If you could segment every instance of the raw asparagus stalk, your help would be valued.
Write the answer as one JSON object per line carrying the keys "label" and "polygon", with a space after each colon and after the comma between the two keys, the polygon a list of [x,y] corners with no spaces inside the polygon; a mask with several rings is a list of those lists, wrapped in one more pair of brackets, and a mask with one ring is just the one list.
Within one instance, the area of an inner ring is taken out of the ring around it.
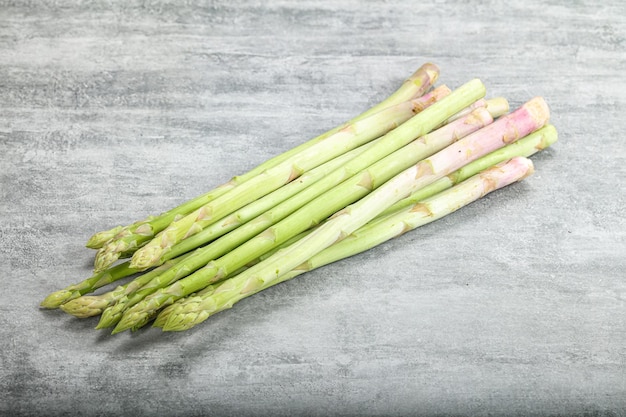
{"label": "raw asparagus stalk", "polygon": [[509,104],[507,100],[503,97],[498,97],[490,99],[483,99],[479,100],[448,119],[445,123],[449,123],[458,119],[468,114],[473,110],[479,107],[487,107],[487,110],[495,117],[505,114],[509,111]]}
{"label": "raw asparagus stalk", "polygon": [[[191,275],[165,288],[160,289],[133,306],[126,312],[114,330],[114,333],[133,327],[138,323],[142,323],[166,303],[172,302],[176,299],[189,294],[217,280],[221,279],[231,271],[238,268],[294,235],[320,221],[325,217],[368,192],[377,184],[378,179],[368,170],[365,176],[361,175],[355,176],[359,181],[368,180],[354,185],[354,180],[350,179],[350,192],[346,193],[346,188],[337,187],[330,192],[317,198],[322,202],[314,200],[252,239],[239,246]],[[472,80],[464,85],[442,100],[429,107],[389,133],[376,145],[362,155],[371,154],[376,156],[375,160],[379,160],[381,153],[389,155],[389,144],[400,142],[406,143],[416,137],[423,136],[451,116],[483,96],[485,92],[484,85],[478,80]],[[386,164],[376,164],[384,173]],[[429,144],[424,142],[422,148],[428,148]],[[406,157],[406,153],[401,153],[400,158]],[[323,214],[322,210],[326,210],[327,214]]]}
{"label": "raw asparagus stalk", "polygon": [[410,196],[398,202],[382,213],[379,217],[381,217],[415,204],[424,199],[432,196],[472,176],[485,169],[507,160],[518,156],[523,157],[529,157],[538,152],[552,145],[558,138],[558,133],[556,129],[553,125],[548,124],[540,129],[520,139],[466,165],[454,172],[417,191]]}
{"label": "raw asparagus stalk", "polygon": [[[400,131],[398,127],[393,134],[389,133],[382,138],[371,148],[316,183],[258,217],[208,245],[195,253],[193,257],[184,267],[193,270],[205,265],[210,261],[234,249],[279,220],[285,217],[342,181],[410,141],[416,131],[408,130]],[[175,268],[157,277],[134,294],[119,299],[115,304],[104,310],[97,328],[109,327],[118,322],[126,309],[140,301],[146,296],[180,278]],[[461,120],[457,123],[447,126],[428,140],[422,138],[424,145],[418,144],[413,146],[423,147],[422,152],[429,149],[431,153],[437,150],[436,146],[444,141],[448,143],[461,136],[481,127],[485,118],[489,117],[488,112],[486,116],[481,117],[474,115],[472,121],[465,122]],[[445,107],[428,113],[422,117],[426,124],[419,129],[428,130],[444,117],[458,109],[453,104],[460,105],[471,99],[471,90],[478,87],[469,82],[465,89],[459,89],[447,112]],[[473,94],[484,94],[484,87],[478,82],[481,87]],[[362,187],[357,186],[357,192],[365,191]],[[321,206],[327,208],[326,202],[322,202]],[[390,164],[387,171],[396,165]],[[238,263],[243,261],[234,258]],[[194,266],[189,266],[192,261]]]}
{"label": "raw asparagus stalk", "polygon": [[[210,224],[197,233],[187,237],[172,247],[163,248],[161,259],[171,250],[178,253],[186,248],[194,248],[206,244],[232,230],[273,207],[279,203],[291,197],[326,175],[331,171],[345,164],[347,160],[340,165],[334,164],[332,170],[326,169],[323,174],[318,168],[306,172],[296,180],[287,184],[215,222]],[[447,86],[437,87],[434,91],[413,101],[415,113],[421,111],[429,105],[451,93]],[[366,149],[364,145],[356,149]],[[149,265],[144,262],[144,266]]]}
{"label": "raw asparagus stalk", "polygon": [[[193,297],[182,299],[162,310],[155,322],[155,327],[161,327],[166,331],[180,331],[188,329],[202,322],[217,312],[230,307],[243,298],[312,270],[336,261],[362,252],[409,231],[447,215],[495,190],[525,178],[533,172],[532,161],[523,157],[516,157],[508,161],[502,162],[436,195],[384,218],[385,220],[367,224],[319,252],[290,271],[275,278],[263,279],[263,283],[259,286],[252,280],[253,288],[247,289],[245,285],[254,275],[249,276],[248,281],[240,280],[244,286],[226,281],[222,284],[210,286]],[[279,253],[273,256],[287,256]],[[256,273],[261,277],[261,272]]]}
{"label": "raw asparagus stalk", "polygon": [[[171,251],[166,251],[161,258],[161,262],[204,245],[225,234],[274,207],[276,203],[284,201],[304,188],[300,182],[307,180],[318,169],[305,173],[297,182],[293,182],[285,186],[211,225],[195,235],[191,236],[172,247]],[[336,171],[329,176],[325,173],[323,183],[298,196],[299,203],[292,205],[287,209],[289,213],[316,196],[321,194],[340,182],[340,178],[347,178],[347,173],[359,171],[364,164],[354,161],[344,166],[340,171]],[[496,118],[506,113],[508,106],[505,99],[499,98],[487,100],[479,100],[475,103],[462,111],[465,116],[469,115],[466,109],[479,109],[476,103],[480,103],[487,108],[492,118]],[[466,118],[462,129],[457,129],[455,134],[457,139],[466,135],[492,121],[488,117],[482,109],[471,118]],[[430,137],[437,135],[446,135],[452,131],[454,124],[438,132],[429,134]],[[276,220],[287,215],[283,210],[277,217],[273,214],[264,216],[266,218],[271,217]],[[370,145],[371,143],[358,148],[360,149]]]}
{"label": "raw asparagus stalk", "polygon": [[[418,98],[392,106],[370,116],[359,120],[296,154],[291,157],[236,186],[205,204],[191,213],[173,222],[133,255],[131,266],[142,270],[154,264],[164,252],[180,241],[200,231],[205,227],[249,203],[275,190],[299,177],[303,173],[348,151],[379,137],[419,112],[426,107],[449,93],[449,88],[442,86]],[[140,238],[134,237],[115,240],[101,248],[97,253],[95,263],[97,270],[105,268],[117,259],[120,253],[136,248],[152,238],[149,233]]]}
{"label": "raw asparagus stalk", "polygon": [[[61,290],[49,294],[40,304],[41,308],[51,309],[55,309],[68,302],[118,280],[132,275],[138,272],[136,269],[131,269],[129,263],[124,263],[95,274],[79,283],[73,284]],[[168,265],[158,270],[161,272],[184,258],[182,256],[180,259],[171,261]]]}
{"label": "raw asparagus stalk", "polygon": [[208,193],[187,202],[158,216],[151,216],[144,220],[125,227],[119,226],[112,229],[94,234],[87,242],[87,247],[96,249],[100,248],[111,239],[117,237],[128,237],[135,233],[142,237],[148,234],[153,236],[173,221],[176,216],[185,215],[198,208],[237,185],[242,183],[268,169],[281,163],[285,160],[346,127],[350,124],[367,117],[387,108],[423,95],[435,82],[440,74],[437,66],[431,63],[426,63],[411,75],[395,92],[379,103],[348,122],[324,133],[315,138],[269,160],[246,173],[235,177],[228,182]]}
{"label": "raw asparagus stalk", "polygon": [[[192,261],[197,268],[208,264],[219,256],[223,257],[214,262],[212,268],[199,271],[207,280],[212,273],[215,279],[220,279],[226,276],[227,272],[243,266],[253,259],[255,252],[260,254],[319,221],[370,191],[361,182],[363,174],[358,171],[366,168],[371,178],[375,178],[381,183],[407,167],[443,148],[458,139],[485,126],[493,120],[487,110],[482,108],[459,120],[421,137],[373,164],[382,154],[387,153],[390,146],[398,147],[398,138],[392,135],[381,138],[380,142],[322,180],[225,236],[200,249]],[[149,295],[180,278],[175,267],[155,278],[134,294],[118,300],[116,304],[104,310],[98,328],[108,327],[118,322],[125,310],[139,302]],[[255,243],[246,242],[272,225],[276,227],[274,232],[281,239],[274,241],[259,237]],[[256,252],[250,250],[240,249],[240,245],[252,246]],[[298,209],[308,214],[298,216],[294,212]],[[308,216],[308,222],[303,222],[297,219]],[[327,192],[332,189],[332,198]],[[286,219],[291,214],[291,220]],[[276,225],[280,221],[283,225]]]}
{"label": "raw asparagus stalk", "polygon": [[154,264],[163,253],[182,240],[197,233],[237,209],[285,185],[309,170],[330,159],[381,136],[404,122],[430,104],[449,93],[449,89],[445,87],[433,91],[433,93],[383,110],[369,117],[358,121],[277,165],[252,178],[179,220],[173,222],[150,242],[135,253],[131,261],[131,266],[138,268],[147,268]]}

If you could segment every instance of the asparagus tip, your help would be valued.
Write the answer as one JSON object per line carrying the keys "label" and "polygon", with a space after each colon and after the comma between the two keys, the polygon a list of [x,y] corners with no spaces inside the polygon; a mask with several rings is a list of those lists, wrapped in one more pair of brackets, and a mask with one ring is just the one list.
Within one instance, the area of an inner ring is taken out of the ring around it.
{"label": "asparagus tip", "polygon": [[103,271],[119,259],[121,252],[113,249],[112,245],[108,244],[99,249],[95,257],[94,264],[94,273],[98,273]]}
{"label": "asparagus tip", "polygon": [[187,298],[184,302],[174,305],[173,304],[171,311],[167,312],[166,320],[162,327],[162,331],[182,331],[187,330],[204,321],[216,310],[212,304],[210,309],[204,305],[208,299],[198,296]]}
{"label": "asparagus tip", "polygon": [[104,246],[104,245],[115,237],[123,228],[122,226],[117,226],[109,230],[98,232],[91,236],[88,240],[86,244],[87,248],[95,249],[99,249]]}
{"label": "asparagus tip", "polygon": [[163,248],[159,246],[152,245],[148,245],[135,252],[132,257],[130,261],[130,267],[136,269],[140,270],[144,270],[148,268],[157,264],[163,252]]}
{"label": "asparagus tip", "polygon": [[177,304],[173,304],[166,307],[161,311],[159,313],[155,319],[152,326],[155,327],[163,328],[169,318],[171,314],[175,309]]}
{"label": "asparagus tip", "polygon": [[121,318],[115,327],[112,331],[112,334],[116,334],[128,330],[136,330],[141,327],[145,324],[150,320],[150,316],[148,313],[141,311],[135,311],[129,310],[127,313],[123,314]]}
{"label": "asparagus tip", "polygon": [[97,296],[87,296],[85,295],[69,301],[66,303],[60,306],[61,310],[78,318],[83,318],[92,317],[102,313],[103,309],[108,306],[108,302],[101,297]]}
{"label": "asparagus tip", "polygon": [[112,327],[117,324],[121,320],[122,314],[117,304],[114,305],[109,307],[104,310],[101,315],[99,322],[96,327],[96,329],[103,329]]}
{"label": "asparagus tip", "polygon": [[72,299],[76,297],[73,291],[68,291],[70,290],[63,289],[50,294],[40,303],[40,307],[47,309],[53,309],[58,308],[65,303]]}

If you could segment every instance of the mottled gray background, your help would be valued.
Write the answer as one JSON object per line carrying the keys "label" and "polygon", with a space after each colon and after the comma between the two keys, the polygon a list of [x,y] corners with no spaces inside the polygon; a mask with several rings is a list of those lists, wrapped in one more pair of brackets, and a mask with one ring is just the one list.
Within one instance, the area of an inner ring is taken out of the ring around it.
{"label": "mottled gray background", "polygon": [[[368,1],[216,1],[203,3],[147,1],[0,1],[0,415],[215,415],[567,415],[626,416],[626,263],[624,182],[626,158],[625,3],[621,1]],[[153,328],[114,336],[93,330],[97,320],[77,320],[58,311],[40,311],[37,305],[46,294],[89,276],[93,253],[82,245],[93,232],[166,210],[351,117],[386,96],[426,60],[441,66],[441,82],[456,87],[476,76],[487,84],[489,96],[505,95],[514,107],[538,94],[549,102],[561,141],[533,159],[538,172],[528,180],[491,195],[453,215],[361,255],[324,268],[254,296],[188,332],[170,335]]]}

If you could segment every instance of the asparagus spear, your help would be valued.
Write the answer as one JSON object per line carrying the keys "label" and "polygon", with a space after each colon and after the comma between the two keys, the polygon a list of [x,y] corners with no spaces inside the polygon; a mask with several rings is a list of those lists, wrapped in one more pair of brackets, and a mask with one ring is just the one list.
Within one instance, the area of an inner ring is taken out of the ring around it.
{"label": "asparagus spear", "polygon": [[[449,94],[449,88],[442,86],[420,97],[385,109],[379,112],[350,124],[344,128],[296,154],[281,163],[271,167],[247,181],[237,185],[219,195],[214,194],[212,199],[189,215],[181,218],[174,218],[167,231],[163,231],[153,239],[153,231],[144,232],[148,226],[145,224],[136,229],[133,234],[123,236],[104,245],[96,254],[95,265],[96,270],[102,270],[119,258],[121,253],[134,251],[148,241],[153,240],[135,256],[131,262],[132,268],[145,269],[155,264],[162,253],[181,240],[201,230],[203,226],[210,225],[225,215],[297,178],[300,174],[360,145],[368,142],[385,133],[442,97]],[[163,216],[159,221],[165,221]]]}
{"label": "asparagus spear", "polygon": [[[322,250],[301,264],[284,274],[276,273],[274,277],[271,271],[263,273],[261,269],[254,274],[246,273],[247,280],[236,277],[236,283],[230,279],[219,285],[210,286],[195,296],[180,300],[161,311],[155,322],[155,327],[162,327],[164,331],[180,331],[188,329],[202,322],[212,315],[230,307],[239,300],[306,272],[369,249],[397,236],[445,216],[495,190],[525,178],[533,172],[532,161],[523,157],[516,157],[508,161],[500,163],[436,195],[374,223],[369,223],[344,238]],[[275,258],[289,256],[279,251]],[[285,252],[294,250],[286,247]],[[260,284],[255,280],[262,280]]]}
{"label": "asparagus spear", "polygon": [[[436,89],[433,93],[383,110],[371,116],[355,122],[343,129],[275,166],[248,180],[171,224],[144,246],[136,251],[131,260],[131,266],[141,269],[149,267],[157,262],[162,253],[184,239],[199,232],[235,210],[275,190],[297,178],[303,173],[335,157],[383,135],[404,122],[424,108],[425,103],[430,104],[441,96],[449,93],[449,88]],[[109,258],[103,257],[96,261]]]}
{"label": "asparagus spear", "polygon": [[[83,281],[51,294],[46,297],[41,306],[47,308],[57,308],[64,303],[82,296],[108,284],[143,271],[131,267],[128,261],[121,264],[111,267],[104,271],[95,274],[91,277]],[[334,159],[304,174],[300,179],[277,191],[281,195],[275,195],[274,199],[278,201],[285,198],[285,192],[289,191],[295,194],[299,190],[323,178],[329,173],[340,167],[365,150],[372,146],[374,141]],[[176,258],[201,246],[209,240],[202,240],[203,235],[199,234],[190,239],[186,240],[176,245],[162,256],[157,266],[161,265],[167,261]],[[104,305],[102,300],[91,298],[77,301],[65,310],[73,311],[79,308],[77,303],[86,303],[90,305]],[[111,303],[119,298],[120,293],[117,288],[115,291],[101,295]],[[129,291],[135,291],[138,287],[132,285],[128,287]],[[243,219],[246,213],[239,213],[238,219]],[[146,279],[146,275],[138,278],[139,282]],[[264,204],[260,201],[252,205]],[[92,306],[90,311],[95,311]],[[147,276],[154,276],[153,273]]]}
{"label": "asparagus spear", "polygon": [[[104,310],[97,328],[103,328],[111,326],[118,322],[124,310],[140,301],[146,296],[180,278],[177,270],[184,267],[186,271],[192,271],[205,265],[210,261],[232,250],[274,223],[347,178],[355,172],[365,167],[413,139],[414,131],[408,130],[398,132],[398,127],[393,134],[389,134],[379,140],[373,147],[318,182],[256,218],[196,252],[192,258],[182,266],[173,269],[155,278],[135,293],[117,300],[116,304]],[[442,141],[449,143],[456,138],[480,127],[487,113],[482,119],[474,114],[472,121],[466,123],[461,120],[457,123],[448,126],[428,141],[424,138],[421,142],[413,146],[423,147],[422,152],[430,148],[431,154]],[[444,107],[428,113],[421,118],[427,122],[422,130],[430,129],[450,113],[456,111],[456,107],[452,106],[446,111]],[[465,89],[459,89],[452,103],[462,104],[471,99],[471,90],[478,87],[469,83]],[[485,94],[481,83],[479,91],[473,94]],[[397,165],[390,164],[386,169],[392,169]],[[363,188],[358,186],[356,191],[363,192]],[[412,154],[406,154],[402,157],[411,157]],[[243,262],[235,258],[237,263]]]}
{"label": "asparagus spear", "polygon": [[[48,295],[40,304],[41,308],[52,309],[57,308],[71,300],[77,299],[85,294],[95,291],[95,290],[118,280],[133,275],[139,271],[130,267],[129,263],[120,264],[101,272],[95,274],[79,283],[73,284],[61,290],[56,291]],[[158,269],[158,272],[162,272],[178,262],[183,260],[184,256],[176,260],[172,260],[162,267]]]}
{"label": "asparagus spear", "polygon": [[348,122],[324,133],[315,138],[269,160],[246,173],[235,177],[230,181],[203,195],[187,202],[158,216],[150,216],[146,219],[125,227],[117,226],[112,229],[96,233],[88,241],[86,246],[91,248],[98,249],[115,237],[129,237],[135,234],[142,236],[148,234],[152,236],[171,223],[176,216],[185,215],[203,205],[237,185],[242,183],[289,158],[295,154],[309,147],[346,127],[350,124],[374,114],[384,109],[423,95],[435,82],[440,74],[437,66],[431,63],[426,63],[411,75],[395,92],[379,103]]}
{"label": "asparagus spear", "polygon": [[[176,282],[168,287],[160,289],[128,310],[113,332],[118,332],[127,328],[131,328],[151,315],[163,305],[197,290],[211,283],[221,279],[234,269],[238,268],[287,239],[312,225],[370,191],[373,187],[378,186],[379,177],[373,176],[373,170],[369,169],[361,175],[357,175],[348,181],[348,187],[339,187],[311,202],[294,213],[220,258],[209,263],[206,267],[183,279]],[[434,105],[388,134],[379,144],[384,144],[385,139],[398,140],[406,136],[413,136],[440,124],[443,120],[465,107],[468,103],[484,94],[484,86],[477,79],[465,85],[440,102]],[[387,175],[391,172],[385,170],[386,165],[400,167],[393,159],[386,163],[375,164],[377,168],[376,174]],[[422,143],[424,149],[428,149],[429,143]],[[404,155],[394,157],[403,161]]]}

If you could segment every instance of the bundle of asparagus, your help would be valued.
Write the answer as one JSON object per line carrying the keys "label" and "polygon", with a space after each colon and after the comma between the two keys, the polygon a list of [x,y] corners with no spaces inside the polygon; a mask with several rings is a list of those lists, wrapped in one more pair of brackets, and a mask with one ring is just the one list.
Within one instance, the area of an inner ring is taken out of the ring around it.
{"label": "bundle of asparagus", "polygon": [[[425,64],[389,97],[352,120],[270,160],[199,197],[166,212],[126,226],[120,226],[93,235],[86,245],[97,250],[93,276],[48,295],[41,304],[42,308],[59,308],[79,318],[101,315],[97,328],[113,328],[113,333],[137,329],[154,320],[154,325],[168,332],[188,329],[248,296],[303,273],[372,248],[396,236],[445,216],[493,191],[525,178],[535,170],[528,157],[557,141],[557,130],[548,123],[549,113],[545,100],[537,96],[510,113],[506,98],[485,99],[485,87],[477,78],[452,91],[444,85],[434,88],[440,72],[434,64]],[[97,295],[87,295],[127,277],[126,283]]]}

